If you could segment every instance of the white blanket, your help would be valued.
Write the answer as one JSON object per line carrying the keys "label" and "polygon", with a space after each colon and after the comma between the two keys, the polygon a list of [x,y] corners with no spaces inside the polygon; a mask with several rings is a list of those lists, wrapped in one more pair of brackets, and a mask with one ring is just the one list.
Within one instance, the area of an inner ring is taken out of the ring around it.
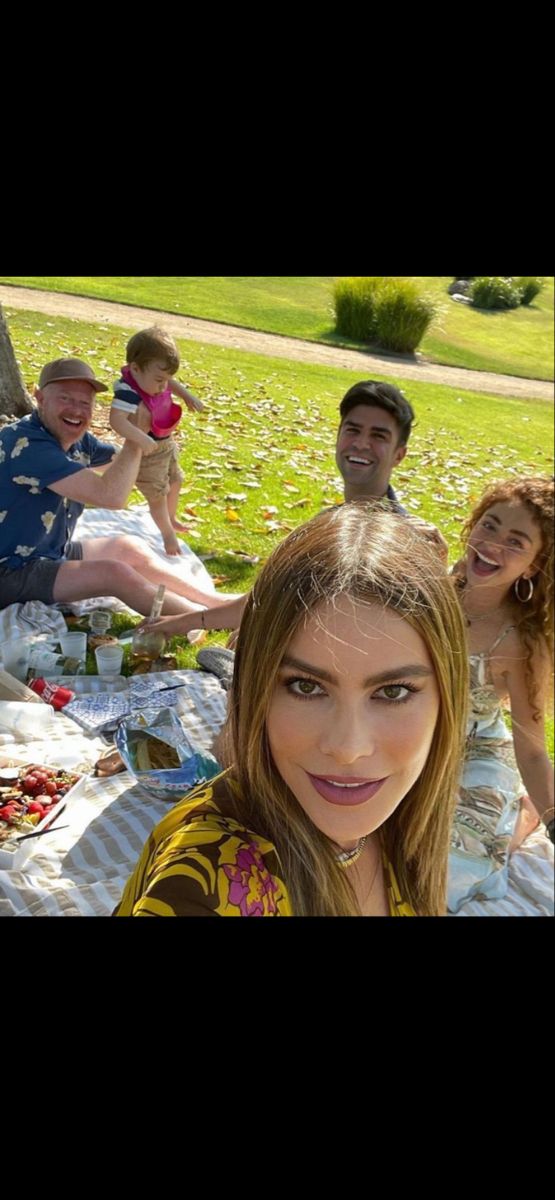
{"label": "white blanket", "polygon": [[[74,540],[79,541],[89,537],[97,537],[129,535],[137,536],[160,556],[166,569],[175,569],[178,562],[181,577],[190,580],[191,584],[211,593],[216,591],[212,578],[201,561],[182,538],[179,539],[182,550],[178,561],[174,556],[167,555],[164,549],[162,535],[152,519],[147,505],[143,504],[125,510],[89,509],[85,510],[77,523]],[[100,606],[108,606],[116,610],[124,610],[125,606],[113,597],[98,597],[75,603],[71,607],[78,614]]]}
{"label": "white blanket", "polygon": [[0,611],[0,650],[3,643],[8,642],[15,638],[38,633],[47,633],[57,637],[67,632],[67,626],[62,614],[56,607],[46,605],[39,601],[29,601],[22,604],[13,604]]}

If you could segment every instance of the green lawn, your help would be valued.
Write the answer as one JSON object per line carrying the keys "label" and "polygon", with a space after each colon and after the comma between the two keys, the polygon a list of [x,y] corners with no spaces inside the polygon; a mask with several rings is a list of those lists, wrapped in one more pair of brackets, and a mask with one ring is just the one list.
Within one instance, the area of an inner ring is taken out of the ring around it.
{"label": "green lawn", "polygon": [[[296,363],[182,340],[180,377],[208,406],[202,415],[185,412],[180,433],[186,477],[182,505],[196,508],[197,541],[203,553],[233,545],[250,553],[265,553],[288,528],[341,496],[333,454],[338,404],[345,391],[360,375],[343,369]],[[409,507],[436,522],[453,539],[466,510],[489,480],[510,473],[551,472],[553,461],[552,405],[545,401],[509,399],[418,382],[404,383],[401,377],[394,379],[415,406],[417,420],[406,458],[393,478]],[[81,355],[110,383],[118,373],[129,332],[7,308],[8,324],[27,388],[32,389],[44,361],[63,355]]]}
{"label": "green lawn", "polygon": [[441,306],[440,314],[424,339],[419,349],[435,362],[532,378],[552,380],[554,376],[553,362],[554,352],[553,320],[554,314],[554,278],[547,276],[544,288],[532,305],[506,311],[486,311],[452,301],[444,291],[451,279],[431,277],[419,280],[422,286]]}
{"label": "green lawn", "polygon": [[[88,296],[142,306],[330,344],[353,346],[358,344],[334,334],[332,294],[333,277],[0,277],[0,282]],[[431,361],[506,374],[553,380],[553,351],[554,279],[546,276],[546,286],[531,306],[503,312],[485,312],[452,301],[445,291],[452,277],[418,277],[417,282],[439,305],[438,316],[419,348]]]}
{"label": "green lawn", "polygon": [[[179,346],[182,357],[178,377],[207,404],[203,414],[185,413],[179,435],[185,476],[179,515],[192,526],[187,541],[199,555],[209,555],[206,566],[226,590],[247,590],[259,569],[241,557],[257,555],[262,561],[288,532],[324,507],[342,499],[341,481],[333,459],[339,400],[359,375],[349,371],[268,358],[182,340]],[[552,405],[542,401],[509,399],[422,383],[409,383],[394,379],[415,406],[417,420],[405,460],[392,477],[395,488],[410,512],[435,522],[449,541],[452,561],[460,554],[460,524],[489,481],[513,475],[553,472]],[[109,384],[119,372],[128,332],[6,308],[6,319],[25,383],[31,391],[44,362],[59,356],[83,356]],[[98,404],[99,436],[104,436],[108,396]],[[187,649],[183,662],[194,661],[193,651]],[[136,492],[131,500],[143,500]]]}

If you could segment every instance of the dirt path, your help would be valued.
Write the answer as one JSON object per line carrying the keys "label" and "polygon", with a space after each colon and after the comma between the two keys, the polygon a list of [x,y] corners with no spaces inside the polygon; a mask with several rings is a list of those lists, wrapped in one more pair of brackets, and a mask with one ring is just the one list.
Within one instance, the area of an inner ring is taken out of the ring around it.
{"label": "dirt path", "polygon": [[137,329],[159,321],[173,336],[290,360],[359,371],[364,378],[374,373],[403,379],[442,384],[461,390],[470,390],[525,399],[530,398],[554,401],[554,384],[547,381],[532,380],[394,357],[383,357],[368,353],[339,348],[268,333],[147,309],[66,294],[0,285],[0,301],[6,308],[25,309],[55,316],[71,317],[86,321]]}

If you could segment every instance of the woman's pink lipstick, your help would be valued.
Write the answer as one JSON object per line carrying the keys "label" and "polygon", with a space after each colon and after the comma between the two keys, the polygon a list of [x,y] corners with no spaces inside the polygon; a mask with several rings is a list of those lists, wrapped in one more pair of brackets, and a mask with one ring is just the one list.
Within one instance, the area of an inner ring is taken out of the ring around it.
{"label": "woman's pink lipstick", "polygon": [[344,806],[355,806],[364,803],[373,797],[384,782],[384,779],[372,780],[331,775],[317,776],[307,771],[307,775],[316,791],[329,803]]}

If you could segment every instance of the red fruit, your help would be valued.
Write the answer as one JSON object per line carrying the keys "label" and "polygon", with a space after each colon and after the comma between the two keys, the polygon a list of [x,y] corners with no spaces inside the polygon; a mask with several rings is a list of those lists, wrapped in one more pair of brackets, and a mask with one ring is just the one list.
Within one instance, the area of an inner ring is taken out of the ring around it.
{"label": "red fruit", "polygon": [[37,785],[37,779],[35,775],[29,773],[23,780],[21,786],[25,792],[29,793],[33,792]]}
{"label": "red fruit", "polygon": [[46,782],[48,776],[45,771],[39,770],[34,772],[35,777],[37,782],[42,784]]}
{"label": "red fruit", "polygon": [[44,786],[44,792],[53,797],[57,791],[57,784],[53,779],[49,779]]}
{"label": "red fruit", "polygon": [[27,807],[29,813],[39,813],[42,815],[44,808],[42,804],[38,800],[34,800],[29,803]]}

